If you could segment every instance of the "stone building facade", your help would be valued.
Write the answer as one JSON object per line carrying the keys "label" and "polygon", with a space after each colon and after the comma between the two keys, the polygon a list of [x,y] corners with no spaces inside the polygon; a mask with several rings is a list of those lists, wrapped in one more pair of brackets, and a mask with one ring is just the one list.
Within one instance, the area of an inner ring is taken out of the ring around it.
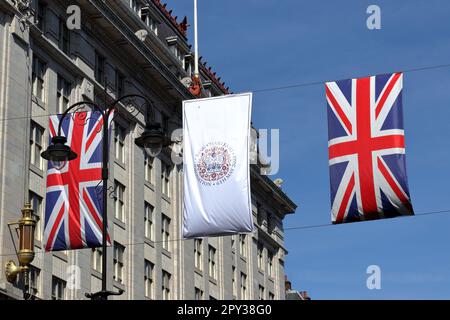
{"label": "stone building facade", "polygon": [[[17,259],[8,223],[18,221],[23,204],[29,200],[40,219],[36,235],[36,255],[31,273],[32,293],[39,299],[86,299],[85,293],[99,291],[101,286],[101,250],[88,249],[60,252],[45,252],[42,241],[45,198],[46,162],[39,155],[48,145],[48,115],[62,113],[69,104],[84,100],[109,102],[121,95],[139,93],[154,101],[156,118],[168,133],[181,126],[181,100],[194,98],[185,85],[193,70],[192,52],[186,37],[187,21],[179,22],[159,0],[80,0],[76,1],[48,0],[20,1],[0,0],[0,298],[22,298],[21,281],[11,285],[5,278],[4,266],[7,261]],[[284,257],[287,252],[284,246],[283,220],[286,214],[294,213],[296,206],[267,176],[261,175],[257,165],[252,165],[251,182],[255,232],[251,234],[181,241],[182,193],[182,167],[172,163],[170,153],[164,152],[152,161],[133,141],[143,130],[143,114],[130,115],[129,106],[121,105],[121,111],[115,122],[110,154],[109,230],[113,244],[108,250],[108,289],[124,289],[125,293],[113,299],[285,299]],[[230,93],[228,89],[204,62],[200,66],[204,97]],[[81,28],[72,30],[67,27],[67,7],[77,4],[81,13]]]}

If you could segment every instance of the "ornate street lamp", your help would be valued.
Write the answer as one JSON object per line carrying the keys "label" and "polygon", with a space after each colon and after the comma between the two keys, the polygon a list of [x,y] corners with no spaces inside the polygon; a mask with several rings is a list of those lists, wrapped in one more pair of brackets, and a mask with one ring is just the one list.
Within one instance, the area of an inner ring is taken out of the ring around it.
{"label": "ornate street lamp", "polygon": [[14,283],[16,280],[19,273],[23,273],[25,276],[25,282],[24,299],[29,296],[28,288],[29,290],[29,266],[35,256],[34,247],[35,229],[37,221],[32,209],[31,204],[27,203],[22,210],[22,218],[17,222],[8,224],[8,226],[18,225],[19,249],[16,253],[19,263],[18,267],[13,260],[8,261],[6,265],[5,272],[8,282]]}
{"label": "ornate street lamp", "polygon": [[139,138],[136,138],[135,141],[136,145],[146,150],[147,154],[152,157],[156,157],[161,151],[165,147],[169,146],[171,143],[170,139],[168,139],[162,130],[160,124],[152,121],[147,124],[144,131]]}
{"label": "ornate street lamp", "polygon": [[78,155],[73,151],[72,151],[70,147],[66,145],[67,140],[66,137],[61,136],[57,135],[59,136],[55,136],[51,139],[51,143],[45,152],[43,152],[41,156],[45,159],[51,162],[54,168],[61,168],[65,165],[66,161],[68,161],[76,159]]}
{"label": "ornate street lamp", "polygon": [[60,167],[60,164],[77,158],[78,155],[66,144],[67,140],[61,133],[61,127],[64,119],[72,110],[83,105],[89,106],[94,110],[100,112],[103,118],[102,157],[102,169],[103,191],[102,195],[103,199],[103,217],[102,240],[102,287],[101,291],[85,295],[93,300],[107,300],[109,295],[119,295],[123,293],[123,289],[119,292],[107,291],[107,198],[107,182],[109,177],[108,162],[108,153],[109,141],[108,126],[110,114],[116,109],[116,105],[121,101],[127,98],[141,98],[146,101],[145,108],[145,120],[146,124],[145,129],[141,136],[134,142],[139,146],[145,149],[150,156],[155,157],[160,153],[163,148],[169,146],[171,142],[166,136],[159,123],[150,120],[150,117],[152,105],[148,99],[140,95],[133,94],[124,96],[116,100],[108,106],[104,108],[93,102],[78,102],[68,108],[62,115],[59,121],[57,135],[52,138],[50,146],[40,155],[45,159],[54,163],[56,167]]}

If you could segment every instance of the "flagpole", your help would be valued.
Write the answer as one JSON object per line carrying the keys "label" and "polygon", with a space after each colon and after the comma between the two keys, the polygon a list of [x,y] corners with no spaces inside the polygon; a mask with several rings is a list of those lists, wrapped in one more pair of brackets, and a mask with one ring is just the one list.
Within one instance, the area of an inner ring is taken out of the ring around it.
{"label": "flagpole", "polygon": [[195,57],[194,61],[195,66],[194,71],[194,76],[195,78],[199,78],[199,69],[198,62],[199,58],[198,47],[198,11],[197,0],[194,0],[194,43]]}
{"label": "flagpole", "polygon": [[201,83],[199,71],[199,61],[198,38],[198,10],[197,1],[199,0],[194,0],[194,74],[192,78],[192,82],[189,88],[189,91],[196,97],[200,97],[202,91],[201,87]]}
{"label": "flagpole", "polygon": [[[103,114],[103,128],[102,151],[102,189],[103,211],[102,238],[102,292],[107,293],[107,238],[108,234],[107,229],[108,224],[107,207],[107,187],[109,175],[108,169],[109,141],[109,121],[110,109]],[[100,298],[107,301],[107,294],[103,296]]]}

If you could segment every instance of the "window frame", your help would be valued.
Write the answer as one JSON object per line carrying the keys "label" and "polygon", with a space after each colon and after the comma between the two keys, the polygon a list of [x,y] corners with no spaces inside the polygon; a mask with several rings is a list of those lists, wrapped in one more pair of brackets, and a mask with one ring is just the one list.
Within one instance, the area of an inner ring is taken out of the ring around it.
{"label": "window frame", "polygon": [[162,161],[161,162],[161,189],[162,194],[169,198],[171,197],[170,186],[170,180],[172,168],[172,166]]}
{"label": "window frame", "polygon": [[243,300],[247,298],[247,275],[243,272],[241,272],[241,300]]}
{"label": "window frame", "polygon": [[194,267],[201,271],[203,270],[203,240],[199,238],[195,239],[194,240]]}
{"label": "window frame", "polygon": [[121,73],[117,68],[116,70],[115,89],[117,97],[122,97],[120,96],[124,95],[125,87],[125,79],[126,79],[125,75]]}
{"label": "window frame", "polygon": [[43,170],[43,160],[40,154],[44,150],[45,144],[44,146],[44,141],[45,129],[36,122],[31,119],[30,126],[30,150],[29,163],[31,164],[40,170]]}
{"label": "window frame", "polygon": [[66,281],[55,276],[52,276],[52,289],[51,300],[65,300],[66,292]]}
{"label": "window frame", "polygon": [[142,7],[140,11],[140,17],[141,19],[148,28],[157,36],[158,34],[158,22],[151,13],[150,8],[148,7]]}
{"label": "window frame", "polygon": [[268,275],[272,278],[274,277],[274,268],[273,264],[274,258],[274,253],[270,251],[268,251],[267,258],[268,269],[267,271]]}
{"label": "window frame", "polygon": [[257,245],[257,261],[258,269],[264,271],[264,247],[262,243],[260,242],[258,242]]}
{"label": "window frame", "polygon": [[32,74],[32,92],[33,96],[40,100],[44,104],[46,100],[46,83],[47,63],[41,59],[37,55],[33,55]]}
{"label": "window frame", "polygon": [[152,241],[154,241],[154,206],[149,203],[150,202],[144,201],[144,236],[148,239]]}
{"label": "window frame", "polygon": [[232,293],[235,298],[237,295],[237,277],[236,266],[233,265],[232,268]]}
{"label": "window frame", "polygon": [[200,301],[198,300],[203,300],[204,292],[200,288],[196,287],[195,286],[194,299],[195,300]]}
{"label": "window frame", "polygon": [[115,121],[114,129],[114,133],[115,155],[115,159],[118,163],[123,164],[125,164],[126,152],[126,129],[125,127],[116,122]]}
{"label": "window frame", "polygon": [[209,244],[208,247],[208,273],[210,278],[215,279],[216,279],[217,275],[217,268],[216,255],[217,249],[213,246]]}
{"label": "window frame", "polygon": [[244,234],[239,234],[239,252],[242,257],[246,258],[247,256],[247,248],[246,235]]}
{"label": "window frame", "polygon": [[57,105],[59,112],[59,113],[63,113],[69,107],[71,100],[72,87],[72,83],[70,81],[66,80],[66,78],[59,74],[58,73],[57,80]]}
{"label": "window frame", "polygon": [[260,285],[258,287],[259,300],[265,300],[265,290],[264,286]]}
{"label": "window frame", "polygon": [[154,171],[153,173],[154,167],[154,158],[149,156],[144,150],[144,180],[152,185],[154,184],[153,178],[154,176]]}
{"label": "window frame", "polygon": [[37,1],[36,10],[36,17],[38,21],[36,25],[44,34],[46,30],[46,18],[47,8],[47,4],[40,0]]}
{"label": "window frame", "polygon": [[[154,289],[155,281],[154,276],[155,270],[154,272],[155,267],[154,263],[146,259],[144,259],[144,295],[146,298],[153,299],[154,297]],[[149,272],[147,271],[150,270]]]}
{"label": "window frame", "polygon": [[161,213],[161,234],[162,244],[162,248],[170,252],[171,248],[170,241],[171,237],[170,236],[171,232],[170,231],[171,221],[170,217],[169,217],[163,213]]}
{"label": "window frame", "polygon": [[96,81],[100,83],[103,86],[105,86],[106,78],[106,58],[101,54],[97,51],[95,53],[95,72],[94,76]]}
{"label": "window frame", "polygon": [[[37,217],[37,220],[35,228],[35,240],[41,242],[42,240],[42,226],[43,208],[42,204],[43,200],[43,197],[42,197],[36,193],[30,190],[29,191],[29,201],[32,206],[33,210],[34,216]],[[37,201],[37,209],[35,205],[35,204]]]}
{"label": "window frame", "polygon": [[119,243],[115,241],[114,240],[113,255],[113,280],[114,280],[119,283],[123,284],[124,282],[124,272],[123,274],[124,265],[125,247]]}
{"label": "window frame", "polygon": [[91,261],[92,269],[98,272],[102,272],[103,264],[103,252],[101,248],[92,248],[92,256]]}
{"label": "window frame", "polygon": [[171,294],[171,279],[172,275],[168,272],[164,270],[162,270],[162,296],[163,300],[170,300]]}
{"label": "window frame", "polygon": [[67,26],[66,20],[62,17],[59,18],[58,33],[58,48],[66,54],[69,55],[70,53],[70,31],[68,27]]}
{"label": "window frame", "polygon": [[114,218],[124,223],[126,222],[125,213],[125,199],[126,187],[118,181],[114,180],[115,187],[114,202]]}
{"label": "window frame", "polygon": [[41,280],[40,276],[41,270],[38,268],[30,264],[29,269],[29,288],[31,292],[32,295],[37,297],[40,295],[41,285]]}

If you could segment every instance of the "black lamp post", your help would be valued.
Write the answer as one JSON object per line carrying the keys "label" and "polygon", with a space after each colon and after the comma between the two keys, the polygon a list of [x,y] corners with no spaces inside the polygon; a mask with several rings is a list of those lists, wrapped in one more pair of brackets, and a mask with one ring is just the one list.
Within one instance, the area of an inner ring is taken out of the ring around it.
{"label": "black lamp post", "polygon": [[86,101],[76,103],[69,107],[61,116],[58,127],[57,135],[52,138],[50,146],[40,155],[45,159],[54,163],[55,167],[60,167],[57,163],[73,160],[78,156],[66,143],[68,139],[61,135],[61,127],[64,119],[69,113],[72,110],[83,105],[87,105],[102,115],[103,120],[102,135],[102,179],[103,183],[102,187],[103,191],[102,197],[103,203],[103,218],[102,241],[102,288],[100,292],[85,295],[93,300],[107,300],[109,295],[120,295],[124,291],[115,292],[107,290],[107,196],[107,183],[109,176],[108,163],[109,159],[108,154],[109,138],[108,129],[109,117],[119,102],[127,98],[141,98],[146,101],[145,108],[145,119],[146,125],[141,137],[135,139],[135,143],[140,147],[144,148],[149,155],[153,157],[157,156],[163,148],[169,146],[171,142],[166,136],[159,123],[155,122],[150,119],[150,113],[152,106],[151,102],[146,98],[140,95],[133,94],[120,97],[104,109],[96,103]]}

